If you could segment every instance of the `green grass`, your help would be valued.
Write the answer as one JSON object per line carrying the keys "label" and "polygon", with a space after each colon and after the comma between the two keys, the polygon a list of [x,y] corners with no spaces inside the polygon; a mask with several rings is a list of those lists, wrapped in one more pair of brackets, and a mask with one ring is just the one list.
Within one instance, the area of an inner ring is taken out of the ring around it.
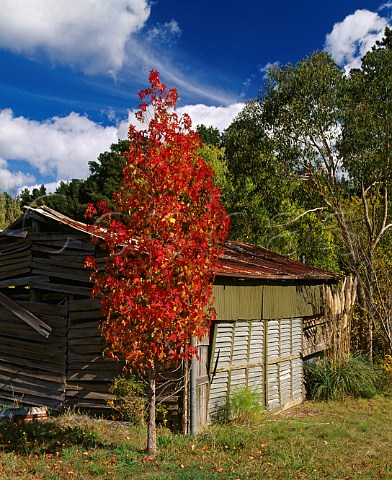
{"label": "green grass", "polygon": [[134,479],[176,480],[195,479],[281,479],[285,480],[302,479],[392,479],[392,463],[390,449],[392,442],[392,396],[383,395],[368,399],[347,399],[343,402],[316,403],[309,402],[281,414],[265,414],[251,424],[229,424],[212,426],[196,437],[177,435],[163,429],[158,432],[158,455],[154,459],[144,454],[145,432],[142,426],[116,425],[84,416],[69,414],[33,424],[19,425],[0,422],[0,479],[14,480],[105,479],[115,480]]}

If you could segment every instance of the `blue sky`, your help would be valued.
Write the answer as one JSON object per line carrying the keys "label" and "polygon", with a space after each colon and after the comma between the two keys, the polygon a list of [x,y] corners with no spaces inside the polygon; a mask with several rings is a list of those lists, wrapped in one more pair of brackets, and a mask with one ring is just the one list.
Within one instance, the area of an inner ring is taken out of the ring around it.
{"label": "blue sky", "polygon": [[160,71],[162,80],[179,91],[179,112],[189,112],[195,125],[202,123],[224,129],[241,109],[244,102],[256,96],[269,66],[276,64],[294,63],[318,49],[326,49],[340,65],[348,69],[359,64],[359,58],[381,37],[386,25],[392,26],[392,2],[367,0],[292,1],[284,0],[277,2],[227,0],[223,1],[137,0],[0,0],[0,189],[15,194],[21,187],[45,184],[52,191],[61,179],[84,178],[88,175],[88,161],[93,160],[119,138],[126,138],[127,129],[137,105],[137,91],[147,86],[148,71],[152,68]]}

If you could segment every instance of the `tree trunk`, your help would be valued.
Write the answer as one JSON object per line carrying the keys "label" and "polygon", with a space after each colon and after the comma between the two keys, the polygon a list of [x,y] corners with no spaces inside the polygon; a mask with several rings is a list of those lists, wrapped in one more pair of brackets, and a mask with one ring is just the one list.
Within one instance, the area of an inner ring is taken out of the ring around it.
{"label": "tree trunk", "polygon": [[373,363],[373,321],[372,300],[372,296],[370,286],[371,286],[369,281],[364,281],[362,277],[358,275],[358,302],[360,310],[360,315],[362,318],[361,324],[362,350],[366,355],[369,362]]}
{"label": "tree trunk", "polygon": [[156,382],[154,372],[153,370],[149,369],[148,376],[148,422],[147,445],[147,452],[152,455],[155,455],[157,447],[156,440]]}
{"label": "tree trunk", "polygon": [[189,434],[188,421],[188,393],[189,387],[188,383],[189,377],[189,363],[188,359],[183,361],[184,369],[184,376],[183,383],[184,387],[182,393],[182,405],[181,426],[181,430],[184,435]]}

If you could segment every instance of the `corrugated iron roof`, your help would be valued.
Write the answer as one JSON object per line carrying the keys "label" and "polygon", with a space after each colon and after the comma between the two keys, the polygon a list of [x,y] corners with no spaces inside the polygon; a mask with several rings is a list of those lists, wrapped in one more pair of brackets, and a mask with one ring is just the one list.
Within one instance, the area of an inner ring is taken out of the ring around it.
{"label": "corrugated iron roof", "polygon": [[233,241],[228,241],[224,246],[224,250],[219,260],[219,271],[218,275],[223,276],[241,278],[260,279],[283,280],[295,280],[299,279],[314,280],[333,280],[339,277],[337,274],[302,263],[259,246]]}
{"label": "corrugated iron roof", "polygon": [[[329,281],[339,279],[339,275],[329,271],[317,268],[276,253],[262,247],[250,244],[234,241],[228,241],[224,246],[223,252],[219,259],[218,270],[218,276],[238,278],[258,279],[263,280],[316,280]],[[87,234],[91,234],[101,237],[105,237],[105,229],[98,226],[92,227],[81,222],[72,219],[46,206],[36,207],[37,208],[26,207],[26,214],[33,212]]]}

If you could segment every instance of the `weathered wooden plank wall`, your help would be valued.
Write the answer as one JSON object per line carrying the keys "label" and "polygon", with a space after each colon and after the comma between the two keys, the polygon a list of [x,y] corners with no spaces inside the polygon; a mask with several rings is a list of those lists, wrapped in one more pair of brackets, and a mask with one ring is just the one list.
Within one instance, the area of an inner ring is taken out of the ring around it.
{"label": "weathered wooden plank wall", "polygon": [[[105,258],[90,241],[88,233],[72,227],[72,221],[68,218],[68,226],[31,210],[23,220],[23,227],[0,237],[0,290],[3,300],[0,304],[0,399],[11,401],[17,397],[27,404],[42,405],[60,409],[66,406],[102,411],[107,409],[109,385],[121,371],[123,365],[102,356],[103,344],[97,327],[102,318],[98,301],[89,299],[92,285],[84,265],[86,255],[95,255],[102,266]],[[211,338],[205,338],[199,345],[200,360],[196,363],[197,381],[198,428],[202,428],[226,403],[235,389],[245,385],[261,394],[265,408],[282,407],[302,398],[302,321],[315,321],[322,316],[321,285],[271,282],[260,283],[222,279],[214,287],[218,318],[213,325]],[[187,401],[181,390],[183,370],[165,375],[173,380],[169,389],[162,382],[158,388],[160,398],[166,398],[172,420],[178,422],[181,411],[186,413]],[[21,307],[31,314],[24,314]],[[9,302],[8,297],[19,306]]]}
{"label": "weathered wooden plank wall", "polygon": [[18,402],[33,405],[45,405],[54,409],[63,409],[65,397],[66,345],[66,310],[64,306],[43,304],[30,301],[18,301],[19,304],[46,322],[52,329],[50,336],[50,341],[3,307],[0,308],[0,397],[2,401],[7,403]]}
{"label": "weathered wooden plank wall", "polygon": [[65,404],[77,408],[87,408],[91,410],[108,410],[107,401],[112,397],[109,393],[109,387],[114,378],[121,373],[122,365],[112,359],[103,357],[103,342],[98,330],[99,324],[103,317],[100,311],[100,304],[98,300],[85,299],[69,300],[68,339],[67,362],[67,380]]}

